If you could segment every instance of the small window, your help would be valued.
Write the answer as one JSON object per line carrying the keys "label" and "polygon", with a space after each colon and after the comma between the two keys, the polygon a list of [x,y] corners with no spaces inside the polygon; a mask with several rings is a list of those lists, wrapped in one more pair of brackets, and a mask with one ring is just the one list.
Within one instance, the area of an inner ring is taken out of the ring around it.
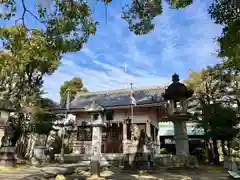
{"label": "small window", "polygon": [[97,120],[99,115],[100,114],[93,114],[93,120]]}

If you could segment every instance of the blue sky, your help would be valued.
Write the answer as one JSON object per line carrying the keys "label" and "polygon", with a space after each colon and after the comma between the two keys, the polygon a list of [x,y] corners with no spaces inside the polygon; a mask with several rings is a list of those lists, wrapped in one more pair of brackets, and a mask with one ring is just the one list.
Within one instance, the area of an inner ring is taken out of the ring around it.
{"label": "blue sky", "polygon": [[[73,77],[81,77],[85,86],[91,91],[108,90],[126,87],[131,81],[135,87],[139,87],[155,85],[164,85],[171,82],[171,75],[175,72],[179,74],[181,79],[185,79],[189,74],[189,69],[198,70],[208,65],[213,65],[220,60],[216,58],[215,53],[218,48],[214,40],[221,32],[221,27],[213,23],[207,12],[210,2],[206,0],[196,0],[194,4],[185,9],[178,10],[170,9],[164,3],[164,10],[163,14],[155,19],[155,30],[147,35],[141,36],[137,36],[130,32],[126,22],[121,19],[121,9],[124,4],[124,0],[117,0],[108,6],[107,11],[107,22],[106,19],[106,11],[105,6],[92,0],[91,5],[93,8],[93,15],[100,23],[98,27],[96,35],[91,37],[80,52],[67,54],[63,58],[60,67],[53,75],[45,78],[44,89],[47,93],[46,95],[56,101],[59,101],[59,90],[61,85],[64,81],[69,80]],[[31,18],[27,20],[33,27],[35,23]],[[127,63],[127,73],[124,73],[124,63]]]}

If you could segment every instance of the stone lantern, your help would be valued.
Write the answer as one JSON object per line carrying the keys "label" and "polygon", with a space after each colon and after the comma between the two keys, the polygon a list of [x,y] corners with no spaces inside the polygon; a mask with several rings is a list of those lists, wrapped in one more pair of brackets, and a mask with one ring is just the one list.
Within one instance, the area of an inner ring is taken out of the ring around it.
{"label": "stone lantern", "polygon": [[15,147],[12,147],[11,138],[13,131],[12,133],[12,129],[9,123],[10,112],[12,112],[14,111],[12,105],[10,101],[4,100],[0,100],[0,136],[1,140],[0,157],[0,164],[7,165],[12,165],[16,162],[15,153]]}
{"label": "stone lantern", "polygon": [[186,126],[186,121],[188,121],[190,117],[189,113],[187,111],[187,99],[191,97],[193,94],[193,90],[189,89],[183,84],[179,82],[179,75],[175,74],[172,77],[173,84],[172,82],[171,86],[170,84],[163,95],[164,99],[169,102],[168,103],[168,119],[174,123],[174,127],[176,155],[189,155],[189,148],[187,131]]}
{"label": "stone lantern", "polygon": [[106,124],[104,120],[104,108],[100,105],[95,102],[93,102],[93,103],[86,107],[85,106],[85,111],[89,113],[91,117],[91,122],[90,126],[92,126],[92,153],[90,167],[91,165],[91,171],[92,177],[89,179],[103,179],[101,178],[100,177],[100,168],[101,156],[102,138],[102,129]]}

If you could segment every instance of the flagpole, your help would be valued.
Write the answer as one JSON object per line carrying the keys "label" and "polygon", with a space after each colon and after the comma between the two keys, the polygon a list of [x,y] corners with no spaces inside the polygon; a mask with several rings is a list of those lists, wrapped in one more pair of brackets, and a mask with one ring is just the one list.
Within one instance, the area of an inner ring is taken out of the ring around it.
{"label": "flagpole", "polygon": [[[133,106],[134,106],[132,102],[131,105],[131,119],[132,119],[131,123],[133,124],[133,119],[134,121],[133,116]],[[130,83],[130,87],[132,91],[133,88],[133,86],[132,88],[133,84],[134,83]]]}
{"label": "flagpole", "polygon": [[[125,61],[124,66],[124,68],[125,80],[127,76],[127,63]],[[125,88],[127,88],[128,85],[124,83],[128,83],[127,82],[123,83],[125,84]]]}
{"label": "flagpole", "polygon": [[131,121],[133,125],[133,103],[131,106],[131,117],[132,121]]}

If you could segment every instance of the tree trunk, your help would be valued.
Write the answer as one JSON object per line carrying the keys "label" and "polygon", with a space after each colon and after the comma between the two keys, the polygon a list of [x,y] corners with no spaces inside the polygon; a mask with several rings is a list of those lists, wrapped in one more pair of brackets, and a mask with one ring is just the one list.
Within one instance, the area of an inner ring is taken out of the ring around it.
{"label": "tree trunk", "polygon": [[227,154],[225,150],[225,141],[223,140],[221,140],[221,144],[223,155],[226,156]]}
{"label": "tree trunk", "polygon": [[33,156],[34,149],[37,138],[37,135],[35,133],[31,133],[29,139],[28,140],[28,144],[26,156],[27,158],[31,159]]}
{"label": "tree trunk", "polygon": [[207,151],[208,157],[208,161],[211,165],[213,162],[213,158],[212,145],[208,140],[207,143]]}
{"label": "tree trunk", "polygon": [[16,145],[16,149],[17,157],[21,158],[25,157],[26,151],[26,136],[25,135],[21,135],[21,138],[17,141]]}
{"label": "tree trunk", "polygon": [[230,141],[227,141],[228,152],[228,156],[231,156],[231,148],[230,150],[231,146]]}
{"label": "tree trunk", "polygon": [[216,140],[213,140],[213,147],[214,157],[213,161],[214,159],[214,164],[219,165],[220,164],[219,160],[219,156],[217,142]]}

